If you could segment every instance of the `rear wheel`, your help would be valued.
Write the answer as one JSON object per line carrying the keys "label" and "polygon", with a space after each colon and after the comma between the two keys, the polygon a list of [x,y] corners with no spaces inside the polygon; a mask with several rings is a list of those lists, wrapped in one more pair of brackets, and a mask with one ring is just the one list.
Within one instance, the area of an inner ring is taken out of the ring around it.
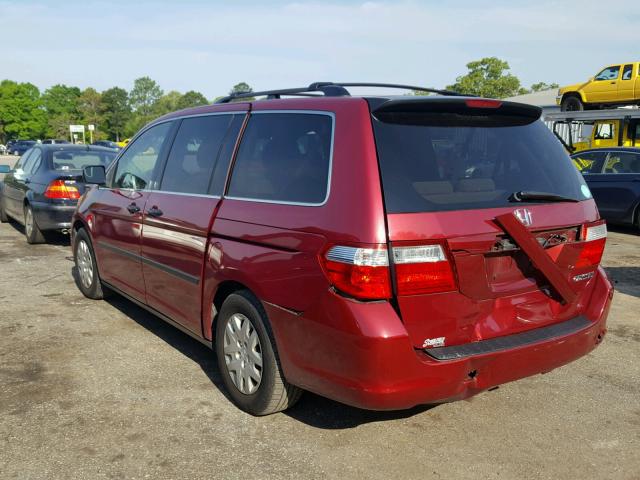
{"label": "rear wheel", "polygon": [[84,228],[80,228],[76,233],[74,237],[73,253],[75,266],[75,272],[74,279],[81,292],[88,298],[99,300],[105,297],[103,287],[99,276],[93,248],[89,237]]}
{"label": "rear wheel", "polygon": [[38,244],[46,242],[44,235],[38,226],[32,208],[29,204],[24,207],[24,224],[26,239],[29,244]]}
{"label": "rear wheel", "polygon": [[298,401],[302,392],[299,388],[288,383],[283,375],[275,343],[266,313],[257,298],[245,289],[230,295],[223,303],[217,323],[215,340],[216,354],[223,381],[231,399],[241,409],[254,415],[266,415],[287,409]]}
{"label": "rear wheel", "polygon": [[0,222],[3,223],[7,223],[9,220],[4,207],[4,200],[1,196],[0,199]]}
{"label": "rear wheel", "polygon": [[561,103],[561,111],[580,111],[584,110],[584,105],[579,97],[572,95],[564,97]]}

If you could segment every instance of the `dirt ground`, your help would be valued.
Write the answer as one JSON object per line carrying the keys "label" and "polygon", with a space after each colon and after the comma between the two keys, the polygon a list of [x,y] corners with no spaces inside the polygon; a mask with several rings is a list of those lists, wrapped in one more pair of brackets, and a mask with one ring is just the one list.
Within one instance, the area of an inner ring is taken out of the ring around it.
{"label": "dirt ground", "polygon": [[71,254],[67,237],[56,237],[53,244],[28,247],[18,225],[2,224],[0,228],[0,479],[14,479],[341,478],[472,479],[640,479],[640,236],[629,229],[611,232],[604,262],[617,287],[605,342],[590,355],[550,373],[511,383],[466,401],[399,412],[370,412],[349,407],[306,393],[297,406],[287,412],[257,419],[237,410],[225,396],[213,353],[202,345],[122,298],[98,302],[85,299],[73,284]]}

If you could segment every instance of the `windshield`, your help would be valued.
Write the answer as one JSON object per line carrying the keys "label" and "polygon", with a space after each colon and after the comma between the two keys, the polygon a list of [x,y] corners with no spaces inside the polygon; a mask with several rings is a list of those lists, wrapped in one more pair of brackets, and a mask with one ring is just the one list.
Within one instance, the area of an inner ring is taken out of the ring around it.
{"label": "windshield", "polygon": [[102,152],[81,150],[79,151],[56,151],[52,153],[52,168],[55,170],[82,170],[85,166],[102,165],[106,167],[112,162],[116,155],[116,152]]}
{"label": "windshield", "polygon": [[[577,200],[592,198],[589,189],[561,145],[541,121],[515,126],[474,126],[467,121],[458,127],[449,117],[438,126],[437,120],[418,125],[383,122],[374,117],[373,122],[386,206],[388,213],[426,212],[500,207],[511,205],[513,192],[543,192]],[[524,203],[535,203],[540,200],[530,199]]]}

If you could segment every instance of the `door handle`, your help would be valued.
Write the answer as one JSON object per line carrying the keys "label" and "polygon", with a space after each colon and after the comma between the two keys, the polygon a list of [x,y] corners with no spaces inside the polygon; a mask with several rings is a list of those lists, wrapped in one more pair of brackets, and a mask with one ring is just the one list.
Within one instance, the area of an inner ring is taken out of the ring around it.
{"label": "door handle", "polygon": [[127,206],[127,211],[128,209],[129,213],[134,214],[140,212],[140,207],[137,206],[135,202],[133,202]]}
{"label": "door handle", "polygon": [[616,84],[616,81],[611,81],[613,82],[609,82],[612,84]]}
{"label": "door handle", "polygon": [[155,217],[159,217],[163,215],[163,212],[156,206],[154,206],[146,213],[150,216]]}

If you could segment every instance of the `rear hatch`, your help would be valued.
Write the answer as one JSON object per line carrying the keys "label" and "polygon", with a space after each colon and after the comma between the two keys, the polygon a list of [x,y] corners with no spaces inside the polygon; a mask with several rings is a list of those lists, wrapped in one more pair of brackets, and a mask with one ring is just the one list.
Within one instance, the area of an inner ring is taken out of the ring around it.
{"label": "rear hatch", "polygon": [[508,335],[573,319],[584,311],[593,286],[592,280],[603,250],[606,232],[586,184],[557,140],[539,119],[540,111],[537,107],[490,100],[444,97],[435,99],[370,101],[387,218],[393,294],[397,309],[417,349],[456,345]]}

